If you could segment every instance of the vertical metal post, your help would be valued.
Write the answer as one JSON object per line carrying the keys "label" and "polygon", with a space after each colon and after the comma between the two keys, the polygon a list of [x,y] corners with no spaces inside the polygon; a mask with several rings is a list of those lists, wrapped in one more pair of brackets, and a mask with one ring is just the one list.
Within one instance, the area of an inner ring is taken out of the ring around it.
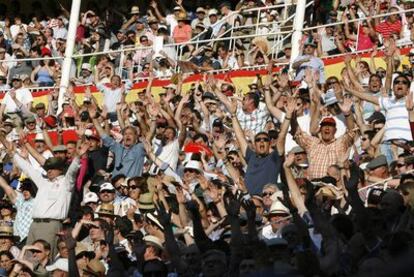
{"label": "vertical metal post", "polygon": [[292,37],[292,50],[290,62],[290,68],[293,62],[299,54],[300,44],[302,37],[302,32],[303,28],[304,18],[306,7],[306,0],[298,0],[297,2],[295,15],[293,28],[294,30]]}
{"label": "vertical metal post", "polygon": [[77,26],[78,23],[81,0],[73,0],[70,13],[69,26],[68,30],[66,47],[65,52],[62,69],[62,73],[59,91],[58,104],[58,113],[60,113],[62,109],[62,104],[64,100],[64,95],[68,87],[69,83],[72,58],[75,42]]}

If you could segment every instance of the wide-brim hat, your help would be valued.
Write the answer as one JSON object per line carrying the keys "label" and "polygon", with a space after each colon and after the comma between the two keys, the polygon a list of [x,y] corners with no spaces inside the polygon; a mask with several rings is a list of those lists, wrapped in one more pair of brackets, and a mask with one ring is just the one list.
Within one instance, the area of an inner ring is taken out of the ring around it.
{"label": "wide-brim hat", "polygon": [[204,172],[203,171],[202,165],[199,161],[191,160],[189,161],[185,164],[184,170],[187,169],[193,169],[199,172],[200,174]]}
{"label": "wide-brim hat", "polygon": [[164,249],[162,242],[158,237],[150,235],[148,235],[143,237],[143,240],[145,243],[146,244],[153,246],[161,250],[165,250]]}
{"label": "wide-brim hat", "polygon": [[138,200],[138,208],[141,210],[154,210],[155,208],[155,206],[153,202],[153,192],[149,192],[141,194]]}
{"label": "wide-brim hat", "polygon": [[290,215],[290,212],[288,208],[283,205],[281,201],[277,200],[273,202],[268,213],[265,215],[268,217],[274,215],[286,216]]}
{"label": "wide-brim hat", "polygon": [[96,213],[100,216],[106,216],[115,217],[114,209],[114,205],[109,203],[102,203],[99,209]]}
{"label": "wide-brim hat", "polygon": [[0,238],[8,238],[15,241],[19,241],[20,239],[20,237],[14,235],[13,227],[8,225],[0,225]]}
{"label": "wide-brim hat", "polygon": [[50,169],[54,169],[63,170],[65,166],[65,162],[60,158],[54,157],[50,157],[52,158],[48,158],[43,166],[43,167],[46,171]]}

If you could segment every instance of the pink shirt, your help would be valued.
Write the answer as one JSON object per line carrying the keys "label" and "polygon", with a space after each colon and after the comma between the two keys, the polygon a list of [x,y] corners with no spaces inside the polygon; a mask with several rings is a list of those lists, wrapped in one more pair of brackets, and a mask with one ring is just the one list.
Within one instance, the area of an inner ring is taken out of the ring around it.
{"label": "pink shirt", "polygon": [[174,28],[173,33],[173,38],[176,43],[178,43],[185,42],[190,40],[192,35],[192,30],[191,26],[186,24],[182,27],[181,27],[178,25]]}
{"label": "pink shirt", "polygon": [[357,48],[358,52],[360,50],[372,49],[374,45],[374,43],[371,39],[369,35],[364,33],[363,31],[363,27],[360,26],[360,28],[358,36],[358,41]]}

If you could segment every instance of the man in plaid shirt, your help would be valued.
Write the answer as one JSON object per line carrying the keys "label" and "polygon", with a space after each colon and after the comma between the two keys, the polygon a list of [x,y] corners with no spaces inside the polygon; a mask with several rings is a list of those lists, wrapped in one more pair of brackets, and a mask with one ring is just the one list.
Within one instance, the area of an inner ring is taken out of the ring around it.
{"label": "man in plaid shirt", "polygon": [[249,93],[244,96],[241,105],[240,103],[237,112],[237,118],[243,130],[247,131],[248,130],[256,134],[260,132],[264,131],[265,125],[269,118],[269,112],[266,106],[263,102],[260,102],[260,96],[256,93]]}
{"label": "man in plaid shirt", "polygon": [[298,131],[295,136],[296,142],[308,153],[309,167],[309,178],[310,180],[323,177],[327,175],[328,167],[334,164],[338,164],[338,160],[346,154],[348,148],[352,146],[354,139],[354,132],[349,131],[335,140],[336,126],[336,120],[332,117],[325,117],[320,123],[320,137],[314,137],[302,131]]}

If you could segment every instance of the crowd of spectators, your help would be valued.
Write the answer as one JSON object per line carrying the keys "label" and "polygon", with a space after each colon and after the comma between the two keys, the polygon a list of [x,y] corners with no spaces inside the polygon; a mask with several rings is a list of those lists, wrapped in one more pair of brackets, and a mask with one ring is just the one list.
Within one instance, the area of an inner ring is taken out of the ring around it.
{"label": "crowd of spectators", "polygon": [[[290,61],[289,45],[285,45],[284,52],[276,61],[269,56],[269,41],[261,37],[255,38],[247,49],[228,49],[229,44],[207,45],[197,49],[187,48],[195,67],[170,56],[175,47],[166,45],[159,53],[163,58],[154,58],[151,49],[139,49],[129,57],[128,71],[119,73],[119,56],[112,54],[74,64],[73,74],[80,70],[66,93],[61,108],[57,103],[58,89],[49,93],[47,103],[33,103],[33,97],[28,88],[37,81],[39,86],[59,84],[60,61],[42,60],[36,63],[1,61],[2,83],[12,86],[4,95],[0,108],[0,276],[339,276],[409,276],[413,270],[414,234],[414,110],[413,87],[414,49],[407,54],[410,65],[403,64],[399,46],[408,34],[404,28],[411,28],[408,14],[401,21],[397,15],[388,16],[385,20],[369,17],[382,10],[391,11],[401,9],[369,1],[356,2],[345,7],[334,0],[331,12],[325,13],[322,0],[312,19],[318,24],[340,20],[344,24],[305,36],[300,55],[291,63],[292,75],[286,70],[274,71],[274,63]],[[198,7],[190,24],[190,12],[181,0],[167,14],[159,1],[149,5],[150,14],[143,15],[137,6],[131,6],[119,30],[108,37],[110,15],[102,17],[90,10],[82,14],[77,35],[77,51],[94,51],[133,45],[151,45],[161,33],[165,39],[181,42],[191,39],[190,32],[209,23],[219,12],[212,7]],[[62,57],[65,49],[68,13],[64,9],[57,18],[40,18],[23,24],[22,17],[6,18],[0,44],[4,50],[0,57]],[[246,64],[262,64],[268,72],[249,85],[249,91],[238,91],[233,83],[215,78],[208,68],[236,69]],[[189,90],[182,89],[188,72],[177,74],[156,98],[153,92],[153,79],[171,74],[175,62],[183,68],[204,71],[202,80],[192,84]],[[339,77],[327,75],[321,56],[374,48],[370,62],[365,62],[357,55],[346,54]],[[223,17],[244,6],[269,5],[274,1],[242,1],[237,7],[221,2],[217,7]],[[245,25],[258,19],[253,15],[230,18],[225,27],[211,30],[213,36],[235,24]],[[134,102],[125,101],[138,75],[148,78],[147,88],[138,91]],[[86,85],[82,104],[75,101],[74,87],[78,84]],[[376,46],[383,46],[384,67],[375,66]],[[348,12],[351,19],[355,16],[368,18],[360,25],[346,22]],[[92,83],[102,95],[102,102],[91,91]],[[266,20],[275,19],[277,14],[266,14]]]}

